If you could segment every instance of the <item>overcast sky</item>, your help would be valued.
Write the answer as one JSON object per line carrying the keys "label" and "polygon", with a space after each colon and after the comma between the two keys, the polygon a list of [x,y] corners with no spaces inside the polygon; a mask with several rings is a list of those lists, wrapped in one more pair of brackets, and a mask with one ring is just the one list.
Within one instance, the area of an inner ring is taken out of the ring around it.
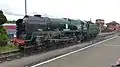
{"label": "overcast sky", "polygon": [[[51,17],[65,17],[84,20],[89,20],[91,17],[94,22],[95,19],[102,18],[100,19],[105,19],[107,23],[108,22],[114,20],[120,22],[120,0],[27,0],[27,6],[28,14],[32,15],[33,13],[35,14],[39,14],[46,15],[46,14]],[[18,18],[22,18],[22,16],[18,16],[8,15],[9,14],[20,15],[24,15],[24,1],[26,0],[0,0],[0,9],[1,9],[6,13],[5,15],[7,16],[8,20],[16,19],[15,20]]]}

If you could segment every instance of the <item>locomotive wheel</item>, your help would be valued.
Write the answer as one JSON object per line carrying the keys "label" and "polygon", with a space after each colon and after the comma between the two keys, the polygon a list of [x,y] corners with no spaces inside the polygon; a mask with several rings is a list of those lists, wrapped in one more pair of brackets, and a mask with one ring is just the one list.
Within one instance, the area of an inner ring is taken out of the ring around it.
{"label": "locomotive wheel", "polygon": [[44,52],[45,51],[47,51],[47,47],[45,43],[44,45],[41,46],[41,50]]}

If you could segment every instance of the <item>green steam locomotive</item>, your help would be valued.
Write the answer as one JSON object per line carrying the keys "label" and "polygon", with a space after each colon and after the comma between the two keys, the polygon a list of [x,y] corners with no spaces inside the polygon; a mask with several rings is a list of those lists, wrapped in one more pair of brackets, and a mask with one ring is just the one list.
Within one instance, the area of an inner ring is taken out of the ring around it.
{"label": "green steam locomotive", "polygon": [[96,37],[99,32],[99,27],[95,24],[89,21],[76,20],[67,18],[53,18],[43,17],[40,15],[36,15],[32,16],[26,16],[22,19],[18,19],[16,22],[17,30],[17,38],[13,40],[14,44],[20,48],[21,49],[32,48],[36,48],[41,47],[41,49],[46,49],[50,47],[56,46],[59,47],[60,45],[64,45],[76,42],[81,42],[82,40],[89,39],[95,37]]}

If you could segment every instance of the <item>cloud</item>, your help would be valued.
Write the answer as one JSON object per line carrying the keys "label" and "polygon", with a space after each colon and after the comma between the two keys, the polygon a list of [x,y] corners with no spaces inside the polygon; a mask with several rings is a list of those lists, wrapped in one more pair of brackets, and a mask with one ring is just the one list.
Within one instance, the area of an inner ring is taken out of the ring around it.
{"label": "cloud", "polygon": [[[88,20],[89,20],[91,17],[94,22],[95,20],[96,19],[101,18],[106,20],[106,22],[108,22],[114,20],[118,21],[119,23],[120,19],[119,21],[120,9],[119,10],[120,3],[119,5],[120,1],[120,0],[27,0],[27,10],[29,15],[40,14],[46,16],[54,17],[58,17],[62,18],[64,17],[77,19]],[[2,0],[2,2],[0,2],[0,8],[4,9],[5,13],[9,15],[13,15],[18,17],[24,15],[24,1],[26,0]]]}

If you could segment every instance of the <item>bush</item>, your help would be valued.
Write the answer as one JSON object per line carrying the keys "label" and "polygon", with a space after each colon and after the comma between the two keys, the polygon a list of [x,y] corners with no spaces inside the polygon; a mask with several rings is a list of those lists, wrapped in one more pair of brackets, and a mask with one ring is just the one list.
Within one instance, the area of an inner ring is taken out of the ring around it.
{"label": "bush", "polygon": [[0,34],[0,46],[4,46],[7,45],[8,40],[8,36],[5,34]]}
{"label": "bush", "polygon": [[7,44],[8,40],[8,36],[5,29],[6,28],[0,27],[0,46],[8,45]]}

